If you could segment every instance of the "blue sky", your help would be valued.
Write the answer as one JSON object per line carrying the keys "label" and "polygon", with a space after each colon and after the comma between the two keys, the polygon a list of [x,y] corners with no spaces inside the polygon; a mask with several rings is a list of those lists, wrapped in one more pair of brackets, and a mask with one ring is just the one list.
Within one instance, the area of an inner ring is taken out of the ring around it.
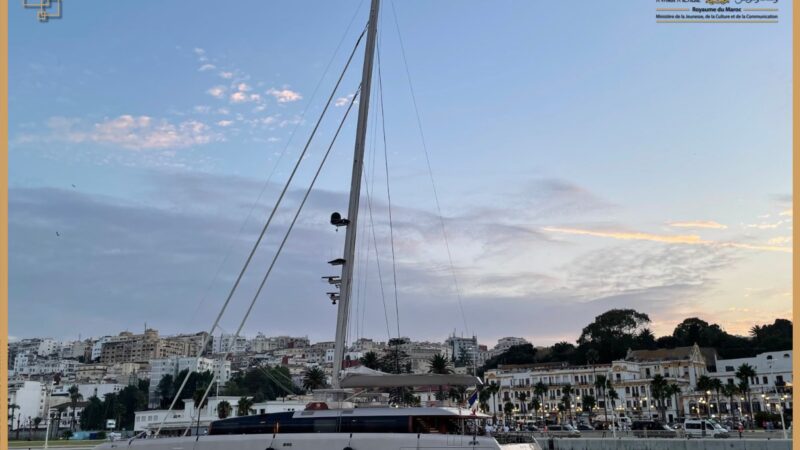
{"label": "blue sky", "polygon": [[[655,24],[653,2],[459,2],[384,2],[379,45],[395,229],[401,334],[440,340],[449,332],[475,332],[487,342],[507,334],[526,336],[538,345],[576,337],[593,316],[611,307],[629,306],[650,314],[657,334],[669,332],[679,320],[696,314],[735,333],[791,313],[790,1],[779,4],[782,23],[741,25]],[[17,337],[51,334],[59,338],[107,334],[151,324],[166,334],[207,328],[314,123],[366,19],[368,1],[239,2],[234,6],[202,1],[188,5],[176,2],[66,2],[63,19],[41,25],[31,11],[10,5],[10,333]],[[317,279],[331,271],[324,262],[340,254],[343,235],[325,224],[331,210],[345,211],[354,129],[350,119],[279,264],[280,276],[270,283],[245,332],[304,334],[319,340],[333,336],[333,312]],[[388,302],[393,305],[382,146],[375,144],[373,113],[368,148],[368,177],[375,181],[374,220]],[[359,272],[358,324],[350,334],[384,338],[387,334],[372,248],[371,259]],[[466,326],[460,317],[392,11],[398,20],[463,299]],[[336,105],[321,128],[280,218],[284,227],[345,107]],[[258,270],[247,281],[223,327],[232,331],[258,280]],[[335,97],[343,103],[359,84],[361,51]],[[275,234],[257,258],[263,268],[279,236]],[[359,255],[363,262],[368,239],[360,239]]]}

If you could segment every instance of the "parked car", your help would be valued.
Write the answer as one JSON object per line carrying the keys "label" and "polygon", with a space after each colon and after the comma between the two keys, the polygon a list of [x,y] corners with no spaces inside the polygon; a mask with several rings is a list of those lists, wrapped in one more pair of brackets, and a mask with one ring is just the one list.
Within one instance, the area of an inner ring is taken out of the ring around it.
{"label": "parked car", "polygon": [[634,436],[641,437],[657,437],[670,438],[677,437],[677,431],[669,426],[659,421],[653,420],[643,420],[639,421],[633,421],[631,426]]}
{"label": "parked car", "polygon": [[684,430],[687,437],[696,438],[706,437],[721,438],[725,438],[729,437],[729,432],[719,424],[710,420],[696,419],[686,419],[684,423]]}
{"label": "parked car", "polygon": [[580,431],[593,431],[596,429],[592,426],[587,424],[580,423],[582,424],[578,424],[577,429]]}
{"label": "parked car", "polygon": [[559,436],[574,437],[580,437],[581,434],[579,430],[569,424],[557,424],[553,425],[548,425],[547,430],[555,435]]}

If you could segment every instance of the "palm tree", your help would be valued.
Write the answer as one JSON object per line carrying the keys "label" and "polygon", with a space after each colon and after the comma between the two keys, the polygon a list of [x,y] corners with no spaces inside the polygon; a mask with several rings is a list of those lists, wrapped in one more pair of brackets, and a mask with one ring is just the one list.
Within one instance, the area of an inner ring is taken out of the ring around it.
{"label": "palm tree", "polygon": [[733,397],[738,394],[739,391],[736,385],[732,383],[728,383],[723,385],[721,389],[723,395],[728,398],[728,414],[735,419],[735,416],[733,408]]}
{"label": "palm tree", "polygon": [[748,407],[748,413],[752,413],[752,406],[750,396],[750,379],[756,376],[755,370],[750,365],[745,363],[740,366],[739,367],[734,375],[740,380],[739,387],[739,391],[746,396],[745,397]]}
{"label": "palm tree", "polygon": [[587,394],[582,397],[581,404],[584,411],[589,411],[590,420],[592,420],[593,411],[596,405],[596,397]]}
{"label": "palm tree", "polygon": [[540,408],[543,408],[544,404],[544,397],[548,390],[548,386],[540,380],[534,385],[533,390],[535,396],[539,397],[540,400],[539,405]]}
{"label": "palm tree", "polygon": [[480,408],[484,413],[489,410],[488,401],[491,396],[491,394],[488,389],[484,388],[480,388],[479,393],[478,400]]}
{"label": "palm tree", "polygon": [[[611,402],[612,414],[616,418],[616,414],[612,412],[615,410],[616,403],[615,403],[618,398],[619,400],[619,396],[616,390],[612,388],[606,392]],[[613,426],[617,426],[617,423],[613,423]],[[610,384],[610,379],[609,382]]]}
{"label": "palm tree", "polygon": [[363,355],[360,359],[360,363],[364,366],[370,369],[374,370],[378,370],[380,366],[379,356],[373,351],[369,351]]}
{"label": "palm tree", "polygon": [[604,415],[604,420],[607,421],[608,419],[606,392],[607,377],[604,375],[598,375],[595,377],[594,386],[597,394],[602,396],[603,401]]}
{"label": "palm tree", "polygon": [[80,393],[77,385],[73,385],[68,389],[68,393],[72,410],[72,414],[71,431],[75,431],[76,421],[76,411],[77,403],[84,397]]}
{"label": "palm tree", "polygon": [[528,406],[534,413],[538,412],[541,407],[541,406],[540,402],[538,398],[534,397],[528,405]]}
{"label": "palm tree", "polygon": [[525,392],[520,392],[519,394],[519,398],[521,406],[521,411],[523,415],[527,414],[527,405],[526,401],[529,395]]}
{"label": "palm tree", "polygon": [[715,392],[716,402],[716,411],[717,415],[721,415],[720,404],[720,392],[723,388],[723,384],[721,380],[716,378],[710,380],[710,386],[711,390]]}
{"label": "palm tree", "polygon": [[250,410],[254,403],[251,397],[243,396],[238,400],[237,409],[237,416],[246,416],[250,414]]}
{"label": "palm tree", "polygon": [[222,419],[229,417],[232,411],[232,407],[228,401],[221,401],[217,406],[217,413],[219,418]]}
{"label": "palm tree", "polygon": [[562,394],[562,402],[564,402],[567,409],[568,415],[571,423],[573,419],[572,414],[571,399],[571,395],[574,391],[570,383],[566,383],[566,384],[562,386],[561,390]]}
{"label": "palm tree", "polygon": [[[428,372],[434,374],[448,374],[452,373],[448,359],[442,354],[437,352],[428,360],[429,368]],[[438,388],[438,392],[436,398],[440,401],[444,400],[444,388],[440,385]]]}
{"label": "palm tree", "polygon": [[674,397],[675,403],[676,415],[680,416],[682,412],[682,408],[680,408],[678,395],[681,393],[681,389],[679,385],[675,384],[669,384],[666,389],[667,394]]}
{"label": "palm tree", "polygon": [[[710,406],[707,392],[708,393],[711,389],[711,380],[707,375],[703,375],[698,378],[696,388],[697,391],[700,391],[702,396],[705,401],[707,412],[708,417],[710,418]],[[702,411],[699,407],[697,411]]]}
{"label": "palm tree", "polygon": [[310,368],[305,372],[303,380],[303,386],[307,391],[312,390],[323,388],[327,385],[326,376],[324,371],[319,367],[314,366]]}
{"label": "palm tree", "polygon": [[509,401],[504,404],[504,420],[507,425],[508,421],[508,418],[513,415],[514,408],[515,408],[513,403]]}
{"label": "palm tree", "polygon": [[38,431],[38,427],[41,422],[42,422],[42,418],[37,416],[33,420],[34,425],[34,429],[37,433]]}
{"label": "palm tree", "polygon": [[666,413],[664,405],[664,400],[670,396],[666,379],[661,374],[657,374],[653,376],[650,386],[652,400],[657,401],[657,408],[661,414],[662,421],[666,422]]}
{"label": "palm tree", "polygon": [[496,414],[497,410],[496,404],[496,400],[497,392],[498,394],[500,388],[498,384],[497,384],[493,382],[487,387],[487,391],[492,395],[493,403],[493,423],[496,422],[497,416]]}

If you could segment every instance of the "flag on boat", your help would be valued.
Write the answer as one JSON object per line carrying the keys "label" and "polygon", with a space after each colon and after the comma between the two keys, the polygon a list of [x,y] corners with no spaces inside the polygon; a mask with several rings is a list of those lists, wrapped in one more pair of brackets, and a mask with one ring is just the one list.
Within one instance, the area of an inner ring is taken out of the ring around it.
{"label": "flag on boat", "polygon": [[477,411],[478,407],[478,392],[477,390],[468,398],[469,409],[474,413]]}

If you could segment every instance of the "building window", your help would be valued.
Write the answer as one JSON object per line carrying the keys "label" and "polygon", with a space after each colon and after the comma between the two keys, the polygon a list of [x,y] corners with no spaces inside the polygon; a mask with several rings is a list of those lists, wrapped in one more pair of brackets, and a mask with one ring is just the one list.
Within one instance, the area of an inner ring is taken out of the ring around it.
{"label": "building window", "polygon": [[651,372],[649,368],[646,368],[645,371],[646,376],[648,379],[651,375]]}
{"label": "building window", "polygon": [[762,378],[763,384],[768,384],[768,378],[767,376],[763,376]]}

